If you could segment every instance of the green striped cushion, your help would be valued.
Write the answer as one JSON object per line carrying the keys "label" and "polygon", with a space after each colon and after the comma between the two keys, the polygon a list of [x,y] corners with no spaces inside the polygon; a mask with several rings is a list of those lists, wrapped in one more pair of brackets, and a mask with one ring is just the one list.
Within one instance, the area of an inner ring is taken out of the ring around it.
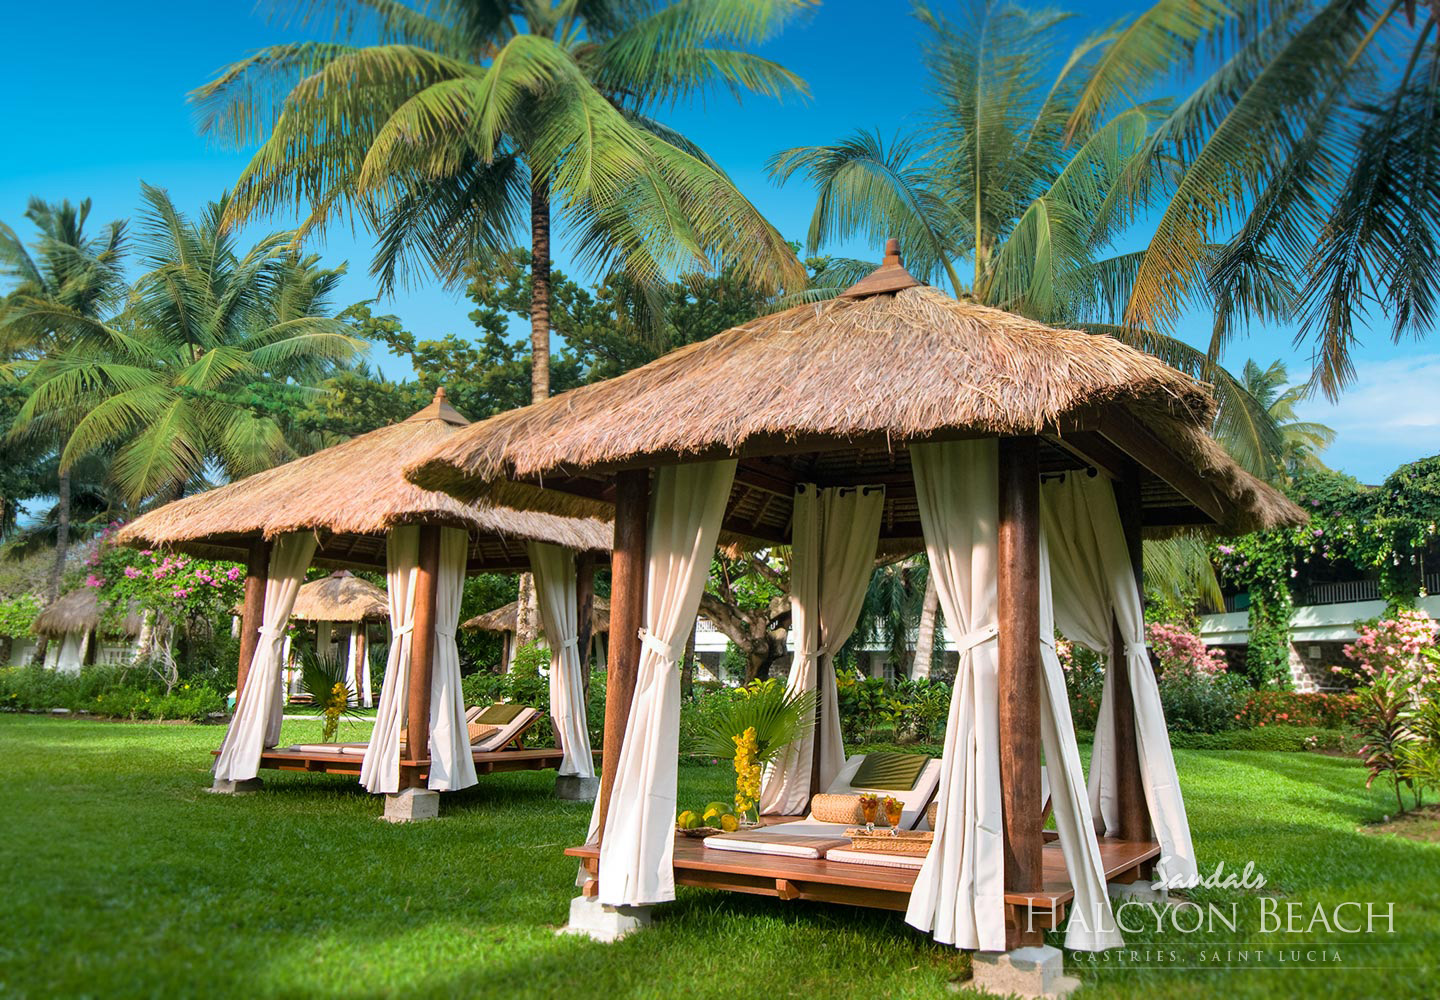
{"label": "green striped cushion", "polygon": [[526,706],[515,703],[501,703],[490,706],[483,711],[472,721],[476,723],[503,727],[511,722],[523,712]]}
{"label": "green striped cushion", "polygon": [[851,787],[870,789],[904,791],[913,789],[924,769],[931,759],[930,756],[889,752],[870,753],[861,763],[850,783]]}

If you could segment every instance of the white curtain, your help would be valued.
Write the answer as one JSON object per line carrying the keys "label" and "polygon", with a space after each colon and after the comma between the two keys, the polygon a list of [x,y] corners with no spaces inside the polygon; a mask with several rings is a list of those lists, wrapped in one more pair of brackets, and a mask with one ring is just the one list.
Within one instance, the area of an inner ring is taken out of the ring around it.
{"label": "white curtain", "polygon": [[792,519],[791,598],[794,652],[785,691],[792,695],[818,690],[819,694],[819,727],[787,747],[766,775],[760,799],[760,812],[796,815],[807,813],[815,761],[815,740],[820,740],[818,789],[826,789],[846,763],[832,658],[853,632],[874,566],[884,498],[882,487],[822,488],[803,484],[796,489]]}
{"label": "white curtain", "polygon": [[561,546],[531,541],[527,546],[534,579],[541,622],[551,653],[550,686],[550,714],[560,735],[563,758],[559,769],[560,775],[594,776],[594,763],[589,738],[583,684],[582,652],[578,647],[579,621],[575,553]]}
{"label": "white curtain", "polygon": [[278,538],[273,545],[266,584],[259,638],[234,715],[216,763],[215,777],[220,780],[242,781],[256,777],[264,747],[278,744],[282,720],[284,696],[281,675],[284,664],[285,633],[293,606],[316,546],[314,533],[293,533]]}
{"label": "white curtain", "polygon": [[391,641],[374,728],[362,761],[360,783],[371,793],[393,793],[399,790],[400,741],[405,719],[412,640],[418,554],[419,527],[414,524],[392,528],[387,537],[387,589],[391,628]]}
{"label": "white curtain", "polygon": [[428,788],[437,791],[459,790],[476,784],[477,780],[468,733],[455,632],[459,622],[469,544],[468,532],[455,528],[441,528],[440,533],[440,556],[436,588],[434,657],[431,669],[430,732]]}
{"label": "white curtain", "polygon": [[1042,671],[1041,732],[1054,819],[1064,860],[1075,893],[1064,945],[1071,950],[1096,951],[1123,946],[1124,941],[1115,922],[1107,888],[1071,714],[1063,670],[1054,645],[1055,624],[1047,537],[1042,529],[1039,559],[1039,617]]}
{"label": "white curtain", "polygon": [[[1146,650],[1142,597],[1137,585],[1112,486],[1106,478],[1070,475],[1062,482],[1047,484],[1042,490],[1042,519],[1051,547],[1056,619],[1060,632],[1106,656],[1108,661],[1088,783],[1091,811],[1103,832],[1114,836],[1120,832],[1116,793],[1118,780],[1112,692],[1113,671],[1125,668],[1132,692],[1142,783],[1161,857],[1156,869],[1163,878],[1196,876],[1195,855],[1155,676]],[[1113,650],[1113,624],[1118,624],[1124,648]]]}
{"label": "white curtain", "polygon": [[600,856],[599,902],[606,905],[645,905],[673,899],[673,830],[676,807],[680,693],[678,663],[697,612],[737,464],[733,460],[662,467],[654,476],[648,537],[645,612],[637,680],[603,835]]}
{"label": "white curtain", "polygon": [[930,570],[959,658],[947,726],[937,798],[937,818],[932,847],[916,878],[905,921],[941,941],[964,949],[1005,950],[1002,801],[1000,782],[996,642],[998,469],[996,440],[912,444],[910,454]]}

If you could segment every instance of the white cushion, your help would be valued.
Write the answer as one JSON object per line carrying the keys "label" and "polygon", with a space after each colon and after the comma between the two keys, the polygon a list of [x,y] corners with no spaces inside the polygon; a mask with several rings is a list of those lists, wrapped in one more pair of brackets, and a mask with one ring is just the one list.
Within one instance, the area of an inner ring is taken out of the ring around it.
{"label": "white cushion", "polygon": [[833,862],[865,864],[887,867],[913,869],[917,870],[922,867],[925,857],[921,856],[902,855],[842,848],[835,848],[827,852],[826,859]]}
{"label": "white cushion", "polygon": [[746,853],[751,853],[813,859],[820,859],[822,850],[817,847],[809,847],[801,845],[747,841],[728,840],[722,835],[715,835],[704,839],[704,846],[710,849]]}
{"label": "white cushion", "polygon": [[537,710],[527,706],[506,725],[480,742],[472,746],[472,751],[487,752],[498,750],[507,744],[539,714]]}

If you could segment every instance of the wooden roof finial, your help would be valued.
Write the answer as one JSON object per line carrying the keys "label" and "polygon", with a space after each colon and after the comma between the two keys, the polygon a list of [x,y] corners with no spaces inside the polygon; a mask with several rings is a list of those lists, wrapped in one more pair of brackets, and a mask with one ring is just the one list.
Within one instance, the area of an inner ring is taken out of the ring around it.
{"label": "wooden roof finial", "polygon": [[907,288],[919,286],[921,282],[906,271],[903,265],[898,238],[889,238],[885,247],[885,254],[880,267],[840,294],[842,298],[858,299],[880,294],[894,293]]}
{"label": "wooden roof finial", "polygon": [[448,402],[446,390],[443,386],[438,386],[431,403],[407,419],[412,420],[422,420],[439,419],[455,425],[463,425],[468,423],[467,419],[461,414]]}

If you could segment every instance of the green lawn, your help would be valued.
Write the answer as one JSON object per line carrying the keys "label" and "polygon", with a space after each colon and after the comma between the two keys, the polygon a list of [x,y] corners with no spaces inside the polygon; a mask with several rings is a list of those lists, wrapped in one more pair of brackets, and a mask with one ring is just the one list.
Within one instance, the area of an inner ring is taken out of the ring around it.
{"label": "green lawn", "polygon": [[[576,868],[561,851],[583,837],[589,806],[554,800],[550,772],[483,777],[478,787],[444,798],[442,821],[397,828],[378,821],[379,804],[346,778],[265,773],[266,792],[238,799],[207,795],[209,753],[222,734],[217,727],[104,723],[0,715],[0,996],[536,996],[854,998],[943,996],[946,984],[968,975],[964,958],[910,930],[897,915],[683,889],[650,930],[609,947],[552,933],[566,918]],[[1202,867],[1253,861],[1271,882],[1263,891],[1203,890],[1191,894],[1200,903],[1239,904],[1241,927],[1203,936],[1151,931],[1128,936],[1132,949],[1178,953],[1171,971],[1082,968],[1086,997],[1433,997],[1440,940],[1440,846],[1357,832],[1387,809],[1387,795],[1363,789],[1364,771],[1352,761],[1298,753],[1176,751]],[[1312,908],[1352,900],[1395,903],[1395,934],[1361,938],[1323,931],[1297,936],[1259,933],[1259,897],[1268,893]],[[1279,949],[1339,948],[1338,965],[1237,970],[1194,969],[1202,944],[1206,952],[1264,948],[1275,966]],[[681,769],[682,801],[701,801],[727,793],[727,771],[688,764]],[[287,723],[287,738],[316,738],[314,723]]]}

